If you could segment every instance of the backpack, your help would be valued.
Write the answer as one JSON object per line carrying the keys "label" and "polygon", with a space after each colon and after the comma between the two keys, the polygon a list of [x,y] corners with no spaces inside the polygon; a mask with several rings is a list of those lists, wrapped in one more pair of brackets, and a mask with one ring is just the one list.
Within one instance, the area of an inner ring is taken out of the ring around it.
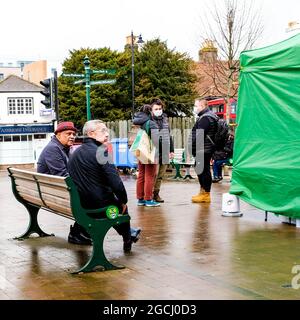
{"label": "backpack", "polygon": [[214,137],[207,136],[213,145],[216,151],[217,150],[223,150],[225,146],[226,142],[228,138],[229,132],[229,128],[227,122],[223,119],[218,119],[217,122],[217,130]]}

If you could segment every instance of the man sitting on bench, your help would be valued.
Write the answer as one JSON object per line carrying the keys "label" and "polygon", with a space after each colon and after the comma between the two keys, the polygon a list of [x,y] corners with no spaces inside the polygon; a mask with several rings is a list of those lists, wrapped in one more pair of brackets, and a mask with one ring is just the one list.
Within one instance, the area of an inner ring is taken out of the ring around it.
{"label": "man sitting on bench", "polygon": [[[55,135],[43,150],[38,160],[37,165],[37,172],[40,173],[52,175],[65,177],[69,175],[67,167],[69,156],[70,148],[74,143],[77,130],[72,122],[60,122],[55,131]],[[73,244],[84,245],[92,245],[90,235],[86,232],[84,228],[80,226],[76,221],[73,226],[70,226],[70,230],[68,238],[68,242]]]}
{"label": "man sitting on bench", "polygon": [[[68,165],[69,174],[77,187],[82,206],[87,209],[93,209],[101,207],[105,207],[111,205],[116,205],[122,214],[128,214],[127,204],[127,193],[120,177],[114,165],[109,161],[107,148],[108,138],[109,137],[108,130],[104,123],[100,120],[92,120],[85,123],[83,130],[84,139],[82,145],[74,151],[70,158]],[[141,229],[130,228],[130,223],[126,222],[116,226],[115,229],[123,238],[123,248],[124,252],[131,252],[132,243],[138,241]]]}

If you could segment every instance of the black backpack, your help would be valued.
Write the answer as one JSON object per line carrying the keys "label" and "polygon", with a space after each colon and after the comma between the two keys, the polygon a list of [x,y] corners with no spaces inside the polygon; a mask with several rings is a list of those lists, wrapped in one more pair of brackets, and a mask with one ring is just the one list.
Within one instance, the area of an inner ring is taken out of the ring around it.
{"label": "black backpack", "polygon": [[[229,132],[229,128],[227,122],[223,119],[218,119],[217,122],[217,130],[214,136],[214,137],[207,136],[208,138],[214,146],[214,149],[217,150],[223,150],[225,146],[226,142],[228,138]],[[212,118],[216,119],[217,118],[211,117]]]}

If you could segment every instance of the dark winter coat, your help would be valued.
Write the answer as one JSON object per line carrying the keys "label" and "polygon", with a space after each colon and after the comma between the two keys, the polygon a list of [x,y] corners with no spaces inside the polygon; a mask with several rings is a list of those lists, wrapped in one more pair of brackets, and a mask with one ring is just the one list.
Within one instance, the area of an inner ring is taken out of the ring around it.
{"label": "dark winter coat", "polygon": [[234,138],[230,137],[229,137],[225,144],[224,149],[219,151],[219,150],[214,152],[213,157],[214,160],[223,160],[231,158],[233,156],[233,152]]}
{"label": "dark winter coat", "polygon": [[[169,163],[169,153],[174,151],[174,145],[173,140],[170,134],[169,124],[167,115],[165,114],[159,117],[147,115],[146,113],[142,112],[138,112],[135,116],[133,120],[133,124],[138,125],[148,133],[157,149],[159,153],[159,163]],[[149,124],[150,132],[147,131],[147,126],[146,124],[149,119]],[[165,154],[163,154],[163,147],[169,151]]]}
{"label": "dark winter coat", "polygon": [[127,197],[127,193],[122,181],[114,165],[108,162],[102,164],[99,160],[99,154],[104,154],[107,160],[109,159],[107,149],[102,144],[91,138],[84,138],[82,145],[75,150],[70,157],[68,165],[69,173],[74,182],[77,187],[79,193],[82,206],[89,209],[96,208],[100,208],[117,202],[121,204],[126,204],[128,200]]}
{"label": "dark winter coat", "polygon": [[56,136],[53,136],[50,142],[46,146],[41,153],[37,163],[37,172],[40,173],[59,176],[64,176],[62,177],[68,176],[67,164],[68,162],[69,152],[70,148],[65,146],[60,143]]}
{"label": "dark winter coat", "polygon": [[209,108],[207,108],[203,110],[198,114],[198,118],[193,128],[192,129],[192,153],[195,158],[196,154],[196,138],[197,130],[200,129],[204,130],[204,153],[211,154],[214,152],[214,147],[213,140],[215,135],[217,131],[217,123],[219,119],[217,115],[212,112]]}

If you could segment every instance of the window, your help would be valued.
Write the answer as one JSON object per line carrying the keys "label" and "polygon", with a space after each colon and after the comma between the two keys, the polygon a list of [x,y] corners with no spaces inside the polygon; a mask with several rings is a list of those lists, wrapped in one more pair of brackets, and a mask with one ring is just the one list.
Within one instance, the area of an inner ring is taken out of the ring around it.
{"label": "window", "polygon": [[3,136],[0,136],[0,142],[3,142]]}
{"label": "window", "polygon": [[32,135],[28,135],[28,141],[32,141]]}
{"label": "window", "polygon": [[13,135],[12,138],[13,142],[19,142],[20,140],[20,136],[18,135]]}
{"label": "window", "polygon": [[235,102],[231,103],[231,112],[232,114],[236,114],[236,108],[237,104],[238,103]]}
{"label": "window", "polygon": [[27,141],[27,135],[22,135],[21,137],[21,141]]}
{"label": "window", "polygon": [[5,134],[4,138],[4,142],[11,142],[11,136],[9,135],[6,136]]}
{"label": "window", "polygon": [[8,113],[9,115],[20,114],[33,114],[33,98],[8,98]]}
{"label": "window", "polygon": [[46,139],[46,134],[35,134],[34,137],[34,139]]}
{"label": "window", "polygon": [[0,73],[0,81],[4,79],[4,74],[2,73]]}

